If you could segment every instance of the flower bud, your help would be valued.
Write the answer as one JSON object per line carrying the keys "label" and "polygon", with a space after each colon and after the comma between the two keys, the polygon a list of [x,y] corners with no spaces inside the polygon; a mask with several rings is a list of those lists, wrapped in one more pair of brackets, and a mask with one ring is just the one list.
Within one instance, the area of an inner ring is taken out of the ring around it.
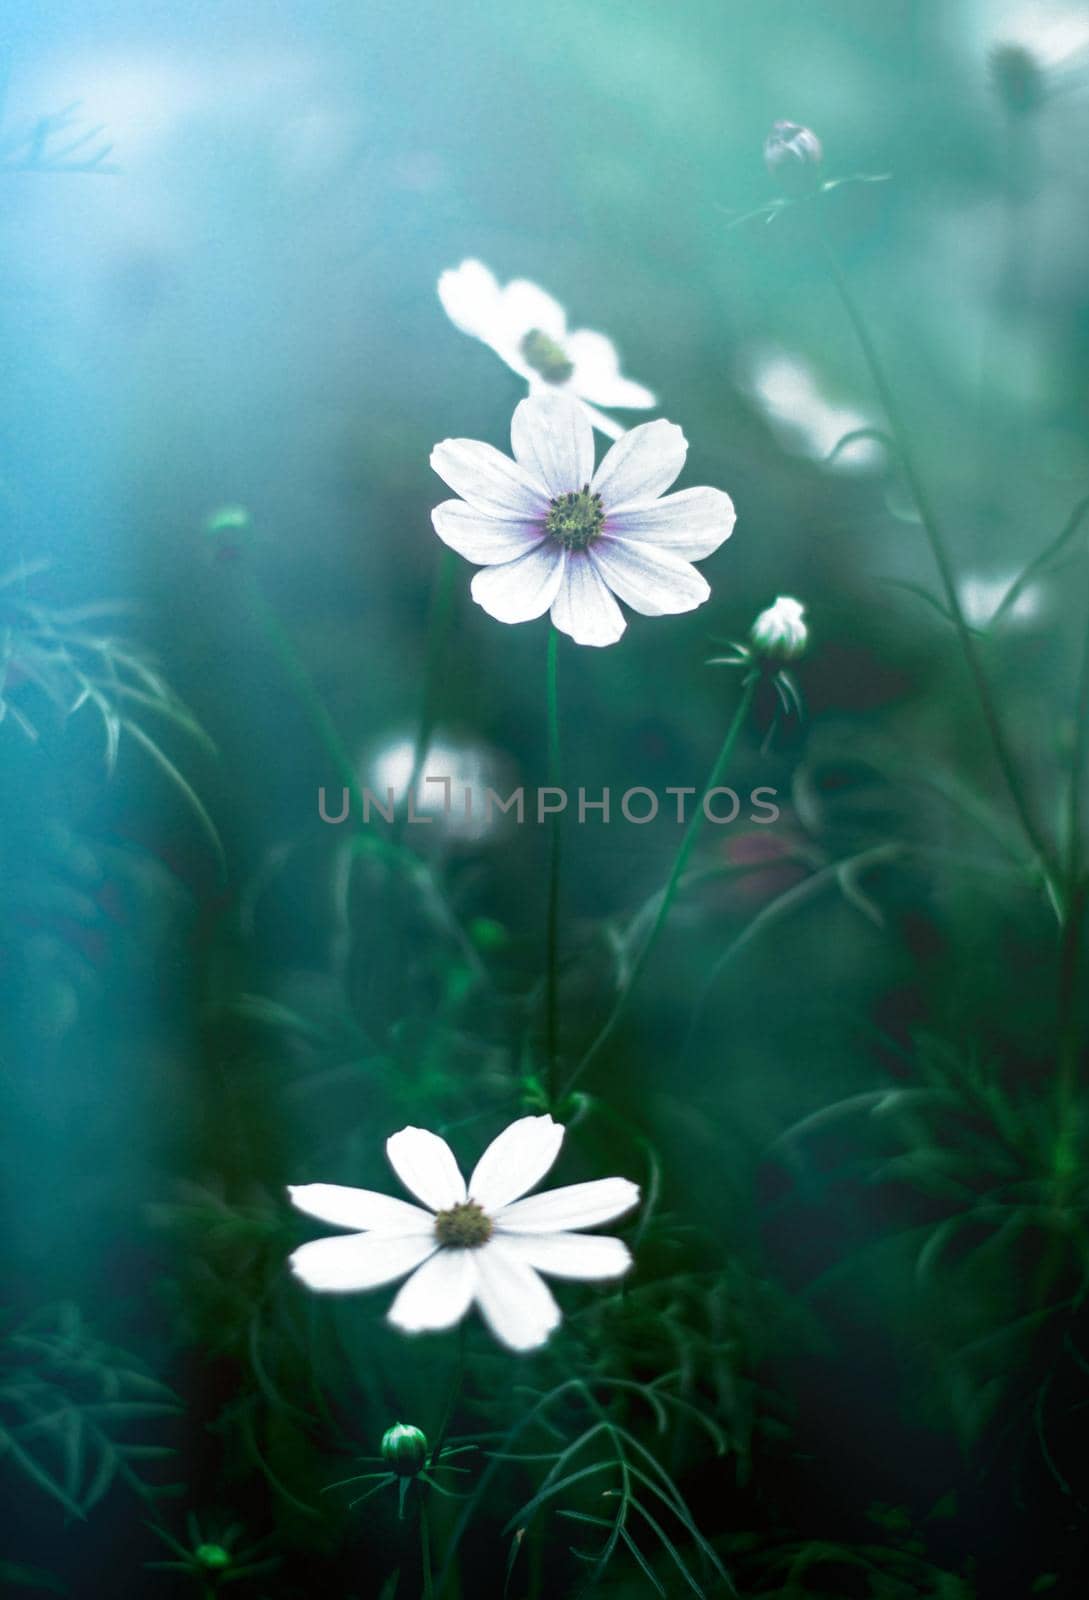
{"label": "flower bud", "polygon": [[1039,61],[1027,47],[1013,43],[995,45],[989,55],[988,64],[992,87],[1004,110],[1012,116],[1027,116],[1039,110],[1047,96],[1044,75]]}
{"label": "flower bud", "polygon": [[417,1475],[426,1463],[428,1452],[428,1442],[423,1432],[416,1426],[396,1423],[384,1433],[381,1444],[381,1454],[396,1474],[405,1478]]}
{"label": "flower bud", "polygon": [[801,603],[790,597],[779,596],[774,605],[761,612],[752,626],[750,637],[755,653],[772,660],[782,662],[796,658],[804,651],[809,636]]}
{"label": "flower bud", "polygon": [[781,120],[774,123],[764,145],[764,160],[769,173],[785,194],[799,195],[811,192],[818,186],[823,156],[821,141],[811,129],[789,121]]}
{"label": "flower bud", "polygon": [[204,1568],[210,1571],[222,1571],[231,1565],[231,1556],[228,1550],[221,1545],[213,1543],[199,1543],[194,1552],[196,1561]]}
{"label": "flower bud", "polygon": [[247,508],[237,505],[226,505],[219,508],[205,519],[203,527],[215,560],[222,563],[238,561],[251,539],[251,519]]}

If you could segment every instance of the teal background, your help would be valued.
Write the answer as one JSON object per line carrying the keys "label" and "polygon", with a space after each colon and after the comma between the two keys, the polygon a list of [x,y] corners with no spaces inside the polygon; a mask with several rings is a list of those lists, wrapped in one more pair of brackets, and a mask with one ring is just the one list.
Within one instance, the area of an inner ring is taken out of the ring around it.
{"label": "teal background", "polygon": [[[504,443],[521,382],[444,318],[435,279],[468,255],[547,287],[580,325],[605,331],[691,441],[682,485],[714,483],[736,500],[737,533],[702,566],[714,595],[696,614],[632,621],[620,645],[598,653],[560,642],[564,781],[591,790],[703,783],[740,692],[736,674],[704,664],[782,592],[805,601],[813,644],[796,671],[808,712],[765,743],[774,703],[762,694],[727,781],[778,788],[784,815],[773,830],[706,830],[701,866],[769,865],[683,895],[623,1025],[586,1086],[602,1107],[575,1124],[560,1181],[661,1166],[664,1195],[637,1269],[654,1308],[612,1325],[582,1289],[569,1293],[574,1342],[542,1358],[532,1383],[581,1360],[650,1380],[692,1359],[692,1398],[730,1438],[725,1461],[687,1435],[666,1451],[699,1525],[745,1595],[1075,1595],[1086,1543],[1081,1453],[1084,1166],[1054,1189],[1054,1118],[1083,1136],[1083,1099],[1055,1100],[1065,992],[1072,988],[1076,1071],[1084,1071],[1084,971],[1076,941],[1066,970],[944,615],[922,529],[886,453],[824,460],[841,431],[886,423],[815,243],[809,207],[751,217],[774,193],[760,154],[771,121],[786,116],[819,130],[829,178],[868,176],[823,196],[823,213],[916,439],[1016,755],[1048,837],[1061,837],[1078,722],[1074,685],[1085,626],[1085,543],[1073,540],[1005,623],[985,629],[999,597],[1086,495],[1087,8],[996,3],[357,3],[20,5],[5,10],[0,168],[0,569],[46,560],[17,592],[46,607],[132,601],[121,627],[150,650],[216,750],[168,724],[156,733],[219,830],[224,870],[184,793],[127,737],[107,782],[101,726],[87,707],[65,720],[31,682],[0,679],[39,737],[0,722],[0,966],[6,1346],[0,1424],[17,1429],[35,1347],[17,1342],[73,1304],[94,1336],[127,1350],[178,1399],[138,1436],[178,1452],[147,1470],[184,1491],[160,1502],[117,1474],[83,1523],[0,1442],[13,1591],[120,1596],[201,1592],[193,1577],[144,1568],[169,1553],[148,1526],[241,1522],[271,1569],[239,1580],[240,1594],[364,1596],[421,1592],[404,1529],[381,1497],[356,1514],[325,1490],[398,1419],[434,1429],[449,1382],[450,1340],[398,1341],[381,1321],[388,1293],[317,1306],[287,1281],[282,1261],[304,1234],[282,1188],[311,1178],[387,1187],[382,1141],[407,1120],[447,1129],[464,1162],[522,1108],[535,1070],[549,838],[532,825],[490,841],[408,840],[469,934],[469,956],[402,868],[318,821],[317,789],[341,782],[282,654],[286,637],[363,777],[419,720],[437,559],[431,445],[452,434]],[[563,1050],[575,1060],[609,1008],[617,932],[666,879],[680,832],[665,816],[652,825],[566,828],[563,896]],[[545,623],[507,629],[472,606],[461,562],[438,704],[442,740],[485,747],[511,782],[545,782]],[[24,170],[27,125],[76,101],[75,126],[103,125],[111,172]],[[461,1435],[509,1427],[522,1374],[474,1325]],[[465,1597],[504,1593],[512,1484],[474,1521],[457,1580]],[[588,1576],[567,1552],[579,1530],[552,1515],[509,1593],[574,1596]],[[1036,50],[1047,95],[1035,115],[1004,111],[988,74],[988,51],[1013,38]],[[205,525],[224,504],[247,508],[249,533],[226,553]],[[81,1335],[77,1411],[115,1361]],[[618,1558],[600,1578],[606,1594],[654,1593],[638,1563]],[[878,1089],[936,1094],[918,1104],[832,1109]],[[758,383],[772,357],[792,380],[776,420]],[[0,612],[17,663],[26,618],[3,589]],[[889,846],[858,878],[830,866]],[[686,1592],[658,1549],[659,1583]]]}

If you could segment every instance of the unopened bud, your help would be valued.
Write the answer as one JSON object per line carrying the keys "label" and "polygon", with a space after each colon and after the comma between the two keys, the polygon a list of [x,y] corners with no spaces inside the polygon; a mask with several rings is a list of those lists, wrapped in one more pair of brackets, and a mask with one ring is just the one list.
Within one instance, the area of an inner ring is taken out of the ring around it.
{"label": "unopened bud", "polygon": [[1028,48],[1020,44],[1004,43],[994,47],[989,55],[988,64],[993,89],[1003,107],[1010,115],[1025,116],[1038,111],[1043,104],[1046,96],[1044,73],[1038,60]]}
{"label": "unopened bud", "polygon": [[221,1545],[213,1543],[200,1543],[195,1549],[194,1554],[197,1562],[204,1568],[210,1571],[222,1571],[231,1565],[231,1556],[228,1550]]}
{"label": "unopened bud", "polygon": [[247,509],[239,505],[226,505],[219,508],[205,519],[203,529],[212,550],[214,559],[220,562],[232,562],[238,560],[249,543],[251,535],[251,518]]}
{"label": "unopened bud", "polygon": [[779,596],[773,605],[761,613],[753,624],[750,635],[754,652],[768,659],[782,662],[794,659],[804,651],[808,638],[808,630],[804,620],[804,609],[801,603],[790,597]]}
{"label": "unopened bud", "polygon": [[426,1463],[428,1452],[428,1442],[423,1432],[416,1426],[396,1423],[384,1433],[381,1444],[381,1454],[396,1474],[405,1478],[416,1476]]}
{"label": "unopened bud", "polygon": [[764,145],[764,160],[769,173],[778,184],[783,193],[796,195],[811,192],[818,186],[823,157],[822,143],[811,129],[789,121],[781,120],[774,123]]}

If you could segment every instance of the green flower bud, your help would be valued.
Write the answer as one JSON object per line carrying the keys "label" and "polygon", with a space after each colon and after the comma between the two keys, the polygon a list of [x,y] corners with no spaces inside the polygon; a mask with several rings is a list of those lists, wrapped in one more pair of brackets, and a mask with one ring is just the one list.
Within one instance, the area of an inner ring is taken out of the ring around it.
{"label": "green flower bud", "polygon": [[427,1438],[418,1427],[397,1422],[384,1433],[381,1444],[381,1454],[395,1473],[405,1478],[416,1476],[426,1463],[429,1448]]}
{"label": "green flower bud", "polygon": [[766,659],[783,662],[799,656],[806,647],[808,635],[803,606],[794,598],[779,596],[773,606],[760,613],[753,625],[750,636],[754,652]]}
{"label": "green flower bud", "polygon": [[203,1567],[209,1570],[223,1570],[231,1565],[231,1555],[223,1546],[212,1543],[201,1543],[196,1547],[194,1554],[197,1562]]}
{"label": "green flower bud", "polygon": [[476,917],[470,923],[468,929],[469,935],[476,948],[487,953],[505,948],[510,943],[510,937],[507,929],[501,922],[485,917]]}
{"label": "green flower bud", "polygon": [[818,187],[823,159],[823,148],[820,140],[811,129],[792,122],[781,120],[774,123],[764,145],[764,158],[767,169],[784,194],[795,195],[810,193]]}
{"label": "green flower bud", "polygon": [[203,529],[216,561],[236,561],[250,542],[251,530],[251,516],[244,506],[237,505],[221,506],[204,520]]}

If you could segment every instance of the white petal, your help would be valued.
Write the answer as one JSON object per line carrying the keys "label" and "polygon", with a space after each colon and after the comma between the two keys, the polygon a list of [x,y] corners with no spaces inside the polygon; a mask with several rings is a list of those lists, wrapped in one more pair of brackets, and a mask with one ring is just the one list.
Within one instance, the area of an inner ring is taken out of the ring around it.
{"label": "white petal", "polygon": [[434,1211],[446,1210],[466,1199],[465,1184],[454,1156],[445,1140],[431,1132],[409,1125],[389,1138],[386,1144],[387,1157],[404,1185]]}
{"label": "white petal", "polygon": [[701,559],[712,553],[732,534],[736,520],[736,513],[730,497],[722,491],[709,487],[697,487],[680,491],[642,506],[609,514],[605,526],[607,532],[626,539],[653,543],[689,560]]}
{"label": "white petal", "polygon": [[551,617],[554,624],[560,631],[569,634],[579,645],[606,646],[618,641],[625,629],[626,622],[610,591],[594,567],[585,551],[567,553],[564,580],[552,604]]}
{"label": "white petal", "polygon": [[477,1281],[474,1251],[443,1248],[425,1262],[401,1288],[388,1313],[388,1319],[406,1332],[448,1328],[460,1321],[471,1305]]}
{"label": "white petal", "polygon": [[687,441],[679,426],[662,419],[637,426],[625,433],[610,449],[599,466],[593,480],[593,488],[603,496],[607,515],[629,505],[645,503],[663,493],[673,482],[683,467],[687,451]]}
{"label": "white petal", "polygon": [[476,509],[492,516],[529,520],[547,515],[549,498],[542,484],[532,481],[523,468],[486,442],[467,439],[446,439],[435,446],[429,459],[432,468],[454,492]]}
{"label": "white petal", "polygon": [[345,1235],[318,1240],[302,1245],[290,1257],[290,1268],[310,1289],[321,1291],[346,1292],[377,1287],[404,1276],[436,1251],[438,1244],[433,1229],[426,1234],[387,1235],[378,1233]]}
{"label": "white petal", "polygon": [[613,592],[628,605],[645,615],[673,614],[694,609],[710,597],[709,585],[695,567],[681,557],[647,544],[604,536],[595,541],[591,553],[592,563]]}
{"label": "white petal", "polygon": [[303,1212],[334,1225],[357,1230],[379,1230],[387,1234],[422,1232],[429,1230],[433,1224],[431,1214],[405,1201],[369,1190],[333,1184],[314,1183],[300,1186],[287,1186],[293,1204]]}
{"label": "white petal", "polygon": [[561,1319],[560,1311],[550,1291],[534,1270],[509,1251],[496,1237],[476,1253],[478,1280],[476,1291],[477,1302],[494,1335],[510,1348],[519,1351],[531,1349],[543,1344]]}
{"label": "white petal", "polygon": [[530,331],[540,331],[559,344],[563,344],[566,336],[566,316],[562,306],[535,283],[523,279],[511,280],[501,292],[501,317],[504,336],[517,345]]}
{"label": "white petal", "polygon": [[[495,1236],[502,1240],[504,1248],[538,1271],[564,1278],[583,1280],[607,1279],[623,1275],[632,1265],[631,1253],[622,1240],[606,1236],[571,1233],[523,1234],[500,1232]],[[420,1271],[431,1270],[429,1265]]]}
{"label": "white petal", "polygon": [[443,542],[470,561],[483,565],[508,562],[534,548],[544,537],[543,520],[532,521],[493,517],[476,510],[461,500],[448,500],[435,507],[432,512],[432,521],[436,532]]}
{"label": "white petal", "polygon": [[449,317],[459,329],[476,337],[486,339],[496,330],[498,324],[501,292],[495,276],[479,260],[467,259],[457,268],[444,271],[440,276],[437,287],[440,300]]}
{"label": "white petal", "polygon": [[547,1233],[591,1227],[615,1219],[635,1206],[639,1199],[639,1187],[627,1179],[616,1177],[563,1187],[515,1201],[495,1215],[496,1228],[516,1232]]}
{"label": "white petal", "polygon": [[612,342],[602,334],[587,330],[576,330],[565,341],[565,352],[576,369],[570,381],[573,390],[586,399],[600,405],[639,409],[649,408],[656,404],[656,397],[649,389],[620,375],[618,354]]}
{"label": "white petal", "polygon": [[582,400],[583,409],[594,427],[610,439],[616,440],[622,437],[626,431],[622,425],[601,411]]}
{"label": "white petal", "polygon": [[588,484],[593,475],[595,454],[592,428],[582,408],[574,398],[563,392],[553,391],[549,393],[538,392],[518,404],[512,417],[511,438],[514,457],[535,480],[540,480],[553,496],[579,489]]}
{"label": "white petal", "polygon": [[517,362],[505,357],[514,370],[527,379],[531,396],[561,393],[574,397],[593,427],[611,439],[619,439],[626,431],[622,425],[578,396],[571,381],[561,386],[549,383],[530,369],[523,369]]}
{"label": "white petal", "polygon": [[522,557],[501,565],[486,567],[474,576],[470,588],[473,599],[494,618],[508,624],[531,620],[542,615],[553,602],[562,582],[564,570],[564,551],[551,540],[547,540]]}
{"label": "white petal", "polygon": [[488,1146],[473,1172],[468,1185],[468,1195],[490,1213],[525,1194],[543,1178],[555,1162],[564,1138],[564,1127],[547,1115],[525,1117],[511,1124]]}

